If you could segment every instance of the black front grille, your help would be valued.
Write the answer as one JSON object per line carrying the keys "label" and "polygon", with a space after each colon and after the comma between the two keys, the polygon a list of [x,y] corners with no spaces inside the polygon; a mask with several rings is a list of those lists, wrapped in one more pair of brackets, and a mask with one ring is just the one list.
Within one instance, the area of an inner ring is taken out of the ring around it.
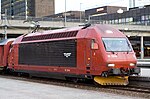
{"label": "black front grille", "polygon": [[76,40],[64,40],[60,41],[50,41],[44,42],[28,43],[23,43],[19,45],[19,64],[28,65],[32,65],[49,66],[61,66],[76,67],[76,44]]}

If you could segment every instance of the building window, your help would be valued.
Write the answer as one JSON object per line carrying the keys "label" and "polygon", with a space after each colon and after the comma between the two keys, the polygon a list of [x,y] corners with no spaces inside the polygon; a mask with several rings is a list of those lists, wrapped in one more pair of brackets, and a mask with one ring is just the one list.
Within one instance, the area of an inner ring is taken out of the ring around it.
{"label": "building window", "polygon": [[126,18],[126,22],[128,23],[133,22],[133,18],[132,17],[130,18]]}
{"label": "building window", "polygon": [[116,19],[115,22],[115,24],[118,24],[118,19]]}
{"label": "building window", "polygon": [[122,23],[122,19],[119,19],[119,23]]}

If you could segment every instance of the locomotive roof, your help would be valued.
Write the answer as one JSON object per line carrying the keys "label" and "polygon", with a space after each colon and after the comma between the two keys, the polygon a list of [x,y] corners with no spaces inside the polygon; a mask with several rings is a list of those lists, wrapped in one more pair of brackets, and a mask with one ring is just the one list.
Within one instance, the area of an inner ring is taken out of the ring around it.
{"label": "locomotive roof", "polygon": [[113,28],[112,26],[106,25],[101,25],[97,24],[96,26],[95,24],[95,29],[98,30],[96,31],[100,33],[101,37],[125,37],[125,35],[117,29]]}
{"label": "locomotive roof", "polygon": [[60,33],[64,32],[77,31],[81,29],[83,27],[75,27],[71,28],[66,28],[53,30],[49,30],[41,32],[30,33],[23,37],[33,36],[44,35],[49,34]]}
{"label": "locomotive roof", "polygon": [[[78,27],[68,28],[59,29],[55,30],[51,30],[40,32],[31,33],[23,35],[17,38],[13,43],[14,45],[14,43],[18,43],[24,41],[32,41],[39,40],[52,39],[61,38],[60,35],[62,34],[63,36],[61,37],[64,38],[64,35],[70,35],[67,37],[72,37],[76,38],[74,37],[80,38],[81,35],[79,34],[83,34],[82,35],[82,37],[86,37],[84,36],[83,35],[86,35],[86,32],[88,31],[80,32],[80,30],[86,30],[91,29],[96,30],[94,31],[102,37],[125,37],[125,35],[123,33],[116,29],[112,27],[107,25],[103,25],[99,24],[91,25],[88,24],[88,25]],[[79,35],[76,34],[78,33]]]}
{"label": "locomotive roof", "polygon": [[93,28],[97,30],[97,32],[100,32],[102,37],[106,37],[111,36],[111,37],[116,36],[124,36],[124,34],[123,34],[118,30],[108,25],[100,24],[94,24],[96,25],[91,25],[90,27],[90,25],[86,27],[87,26],[83,27],[85,26],[76,27],[66,28],[61,29],[51,30],[40,32],[30,33],[23,37],[35,36],[42,35],[50,34],[59,33],[65,32],[76,31],[78,31],[79,30],[89,28],[87,27]]}

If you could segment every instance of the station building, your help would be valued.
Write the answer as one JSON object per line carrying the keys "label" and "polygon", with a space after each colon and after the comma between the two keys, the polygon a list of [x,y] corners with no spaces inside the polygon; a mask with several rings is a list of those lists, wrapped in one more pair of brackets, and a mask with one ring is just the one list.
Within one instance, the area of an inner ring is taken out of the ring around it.
{"label": "station building", "polygon": [[46,16],[43,18],[54,18],[52,19],[57,21],[60,20],[64,20],[66,14],[66,18],[67,20],[65,21],[70,22],[68,21],[75,22],[80,22],[78,21],[82,22],[81,21],[83,22],[85,18],[85,12],[83,11],[66,11],[68,12],[64,12],[51,15]]}
{"label": "station building", "polygon": [[92,17],[99,16],[106,15],[114,13],[118,12],[116,11],[121,8],[123,11],[127,11],[127,7],[115,6],[102,6],[104,7],[99,7],[85,10],[85,16],[87,19],[90,15]]}

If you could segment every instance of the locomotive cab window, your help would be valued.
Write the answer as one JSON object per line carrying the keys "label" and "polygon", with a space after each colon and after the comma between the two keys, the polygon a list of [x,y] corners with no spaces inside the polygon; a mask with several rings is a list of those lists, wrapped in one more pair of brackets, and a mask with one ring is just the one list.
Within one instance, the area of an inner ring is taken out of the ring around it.
{"label": "locomotive cab window", "polygon": [[102,38],[105,48],[107,52],[113,52],[111,51],[116,52],[128,52],[132,51],[131,47],[129,43],[126,38]]}
{"label": "locomotive cab window", "polygon": [[91,42],[91,49],[97,50],[98,49],[98,45],[95,41],[94,38]]}

